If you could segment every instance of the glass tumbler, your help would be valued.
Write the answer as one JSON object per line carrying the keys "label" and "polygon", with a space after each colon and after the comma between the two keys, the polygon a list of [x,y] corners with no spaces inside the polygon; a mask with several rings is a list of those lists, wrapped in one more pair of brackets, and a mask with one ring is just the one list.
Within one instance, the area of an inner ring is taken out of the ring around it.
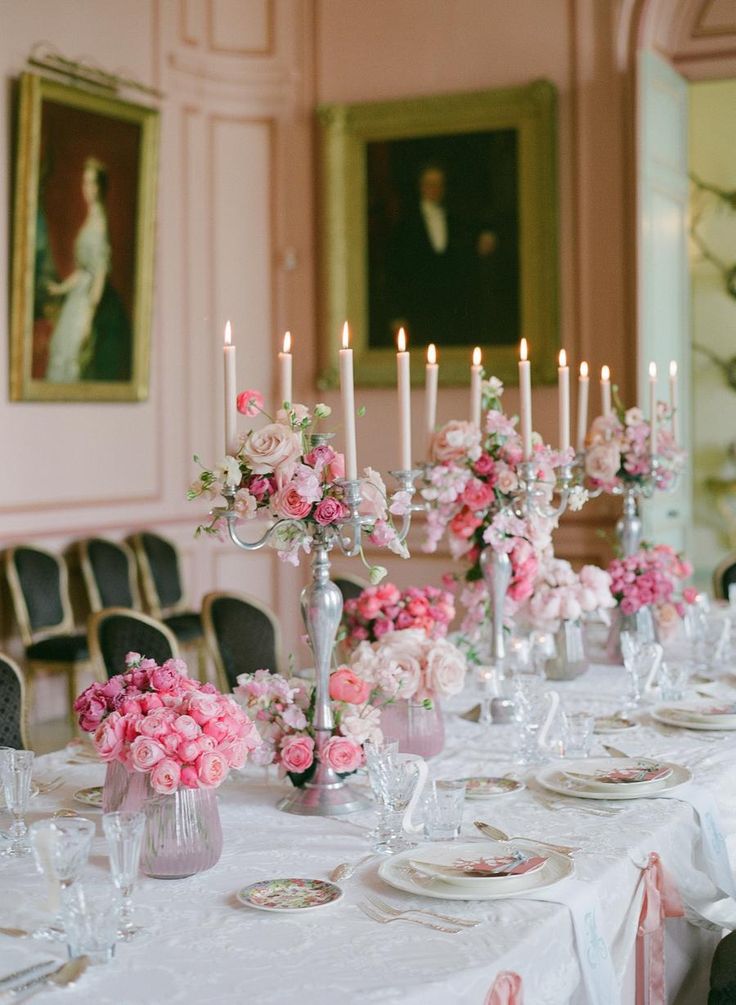
{"label": "glass tumbler", "polygon": [[66,935],[69,958],[87,954],[93,964],[109,962],[113,957],[117,938],[120,906],[119,893],[109,881],[96,882],[87,881],[76,883],[62,894],[62,916]]}

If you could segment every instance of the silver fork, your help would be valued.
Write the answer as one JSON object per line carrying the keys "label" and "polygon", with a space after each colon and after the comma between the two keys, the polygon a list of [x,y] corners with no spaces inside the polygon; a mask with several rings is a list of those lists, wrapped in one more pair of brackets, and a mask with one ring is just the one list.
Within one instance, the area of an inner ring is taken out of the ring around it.
{"label": "silver fork", "polygon": [[393,916],[398,917],[408,914],[419,914],[455,925],[468,928],[472,928],[481,923],[481,920],[465,919],[460,917],[445,915],[441,913],[423,909],[414,908],[410,908],[403,910],[398,909],[379,898],[375,896],[365,898],[367,902],[375,907],[380,911]]}
{"label": "silver fork", "polygon": [[59,776],[47,782],[36,782],[34,783],[38,789],[39,794],[46,794],[56,790],[63,784],[63,779]]}
{"label": "silver fork", "polygon": [[457,927],[449,927],[432,922],[431,920],[409,915],[403,915],[399,917],[388,916],[378,911],[378,909],[366,902],[359,902],[356,906],[369,918],[381,924],[387,924],[403,921],[416,924],[423,927],[449,934],[457,934],[462,930]]}

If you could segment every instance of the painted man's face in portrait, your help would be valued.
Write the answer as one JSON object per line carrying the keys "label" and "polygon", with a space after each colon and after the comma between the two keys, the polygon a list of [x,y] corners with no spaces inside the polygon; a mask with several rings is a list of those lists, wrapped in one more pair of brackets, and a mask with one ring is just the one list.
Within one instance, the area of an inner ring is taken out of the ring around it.
{"label": "painted man's face in portrait", "polygon": [[440,168],[427,168],[421,175],[419,181],[419,188],[421,199],[433,203],[440,204],[444,201],[445,191],[445,174]]}

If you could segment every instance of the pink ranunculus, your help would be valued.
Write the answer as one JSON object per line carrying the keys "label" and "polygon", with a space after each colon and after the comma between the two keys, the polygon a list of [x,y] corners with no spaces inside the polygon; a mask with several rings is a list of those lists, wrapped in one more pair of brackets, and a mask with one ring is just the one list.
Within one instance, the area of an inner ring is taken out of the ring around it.
{"label": "pink ranunculus", "polygon": [[277,516],[285,518],[303,519],[309,515],[312,507],[312,503],[303,498],[292,484],[288,484],[273,495],[271,501]]}
{"label": "pink ranunculus", "polygon": [[350,773],[355,771],[363,764],[363,752],[360,746],[344,736],[332,736],[324,745],[321,750],[321,760],[335,771],[339,773]]}
{"label": "pink ranunculus", "polygon": [[237,396],[236,403],[237,409],[240,413],[250,417],[256,416],[259,412],[263,411],[264,405],[264,397],[259,391],[250,389],[242,392]]}
{"label": "pink ranunculus", "polygon": [[110,761],[116,759],[122,751],[125,741],[125,722],[118,712],[112,712],[97,728],[94,737],[95,748],[100,758],[104,761]]}
{"label": "pink ranunculus", "polygon": [[349,667],[342,667],[330,675],[329,688],[330,699],[358,705],[367,701],[371,690],[370,684],[358,676]]}
{"label": "pink ranunculus", "polygon": [[219,787],[227,776],[229,768],[226,758],[217,751],[209,751],[201,754],[196,761],[196,767],[199,781],[201,786],[207,788]]}
{"label": "pink ranunculus", "polygon": [[153,766],[165,757],[166,752],[161,744],[155,740],[145,735],[140,735],[132,743],[130,748],[132,765],[138,771],[145,772],[150,771]]}
{"label": "pink ranunculus", "polygon": [[176,760],[171,757],[165,757],[156,763],[151,772],[150,780],[153,790],[161,794],[169,794],[174,792],[178,788],[181,778],[181,769]]}
{"label": "pink ranunculus", "polygon": [[301,454],[301,440],[298,434],[280,423],[271,423],[258,430],[252,432],[245,438],[241,453],[253,473],[258,474],[269,474],[285,465],[295,463]]}
{"label": "pink ranunculus", "polygon": [[314,741],[311,737],[300,734],[293,734],[283,738],[280,749],[280,761],[286,771],[297,773],[305,772],[312,764],[314,759]]}
{"label": "pink ranunculus", "polygon": [[621,464],[621,456],[617,445],[612,442],[603,442],[592,445],[586,452],[585,465],[586,474],[592,479],[605,484],[611,484],[615,479]]}
{"label": "pink ranunculus", "polygon": [[347,506],[340,500],[328,496],[321,500],[317,505],[314,513],[314,517],[317,522],[322,525],[326,525],[338,522],[342,520],[347,516],[348,512]]}
{"label": "pink ranunculus", "polygon": [[375,595],[382,605],[394,605],[398,603],[401,598],[401,592],[395,584],[391,583],[384,583],[375,587]]}

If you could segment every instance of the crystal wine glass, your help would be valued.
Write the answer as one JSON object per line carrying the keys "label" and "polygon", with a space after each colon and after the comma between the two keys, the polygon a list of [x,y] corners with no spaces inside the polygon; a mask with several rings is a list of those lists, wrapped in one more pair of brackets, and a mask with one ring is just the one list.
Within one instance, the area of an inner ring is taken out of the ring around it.
{"label": "crystal wine glass", "polygon": [[145,815],[141,812],[111,812],[103,815],[103,828],[108,846],[112,878],[122,897],[120,913],[118,935],[122,941],[129,941],[145,930],[141,927],[133,924],[133,914],[132,897],[138,870],[145,824]]}
{"label": "crystal wine glass", "polygon": [[[37,868],[46,878],[52,890],[58,884],[62,897],[79,877],[87,862],[96,828],[94,822],[82,817],[64,818],[57,817],[38,821],[31,825],[30,837]],[[59,913],[54,920],[46,929],[35,932],[36,937],[63,938],[65,933]]]}
{"label": "crystal wine glass", "polygon": [[381,808],[379,824],[372,848],[380,854],[391,854],[414,846],[415,842],[408,839],[404,832],[403,823],[405,814],[419,783],[418,760],[398,753],[394,744],[382,746],[366,744],[366,759],[371,786]]}
{"label": "crystal wine glass", "polygon": [[34,752],[8,748],[0,751],[0,776],[2,780],[6,807],[14,819],[9,832],[10,846],[1,853],[5,856],[20,857],[29,854],[30,850],[26,837],[28,829],[24,819],[31,790],[31,781],[34,759]]}

